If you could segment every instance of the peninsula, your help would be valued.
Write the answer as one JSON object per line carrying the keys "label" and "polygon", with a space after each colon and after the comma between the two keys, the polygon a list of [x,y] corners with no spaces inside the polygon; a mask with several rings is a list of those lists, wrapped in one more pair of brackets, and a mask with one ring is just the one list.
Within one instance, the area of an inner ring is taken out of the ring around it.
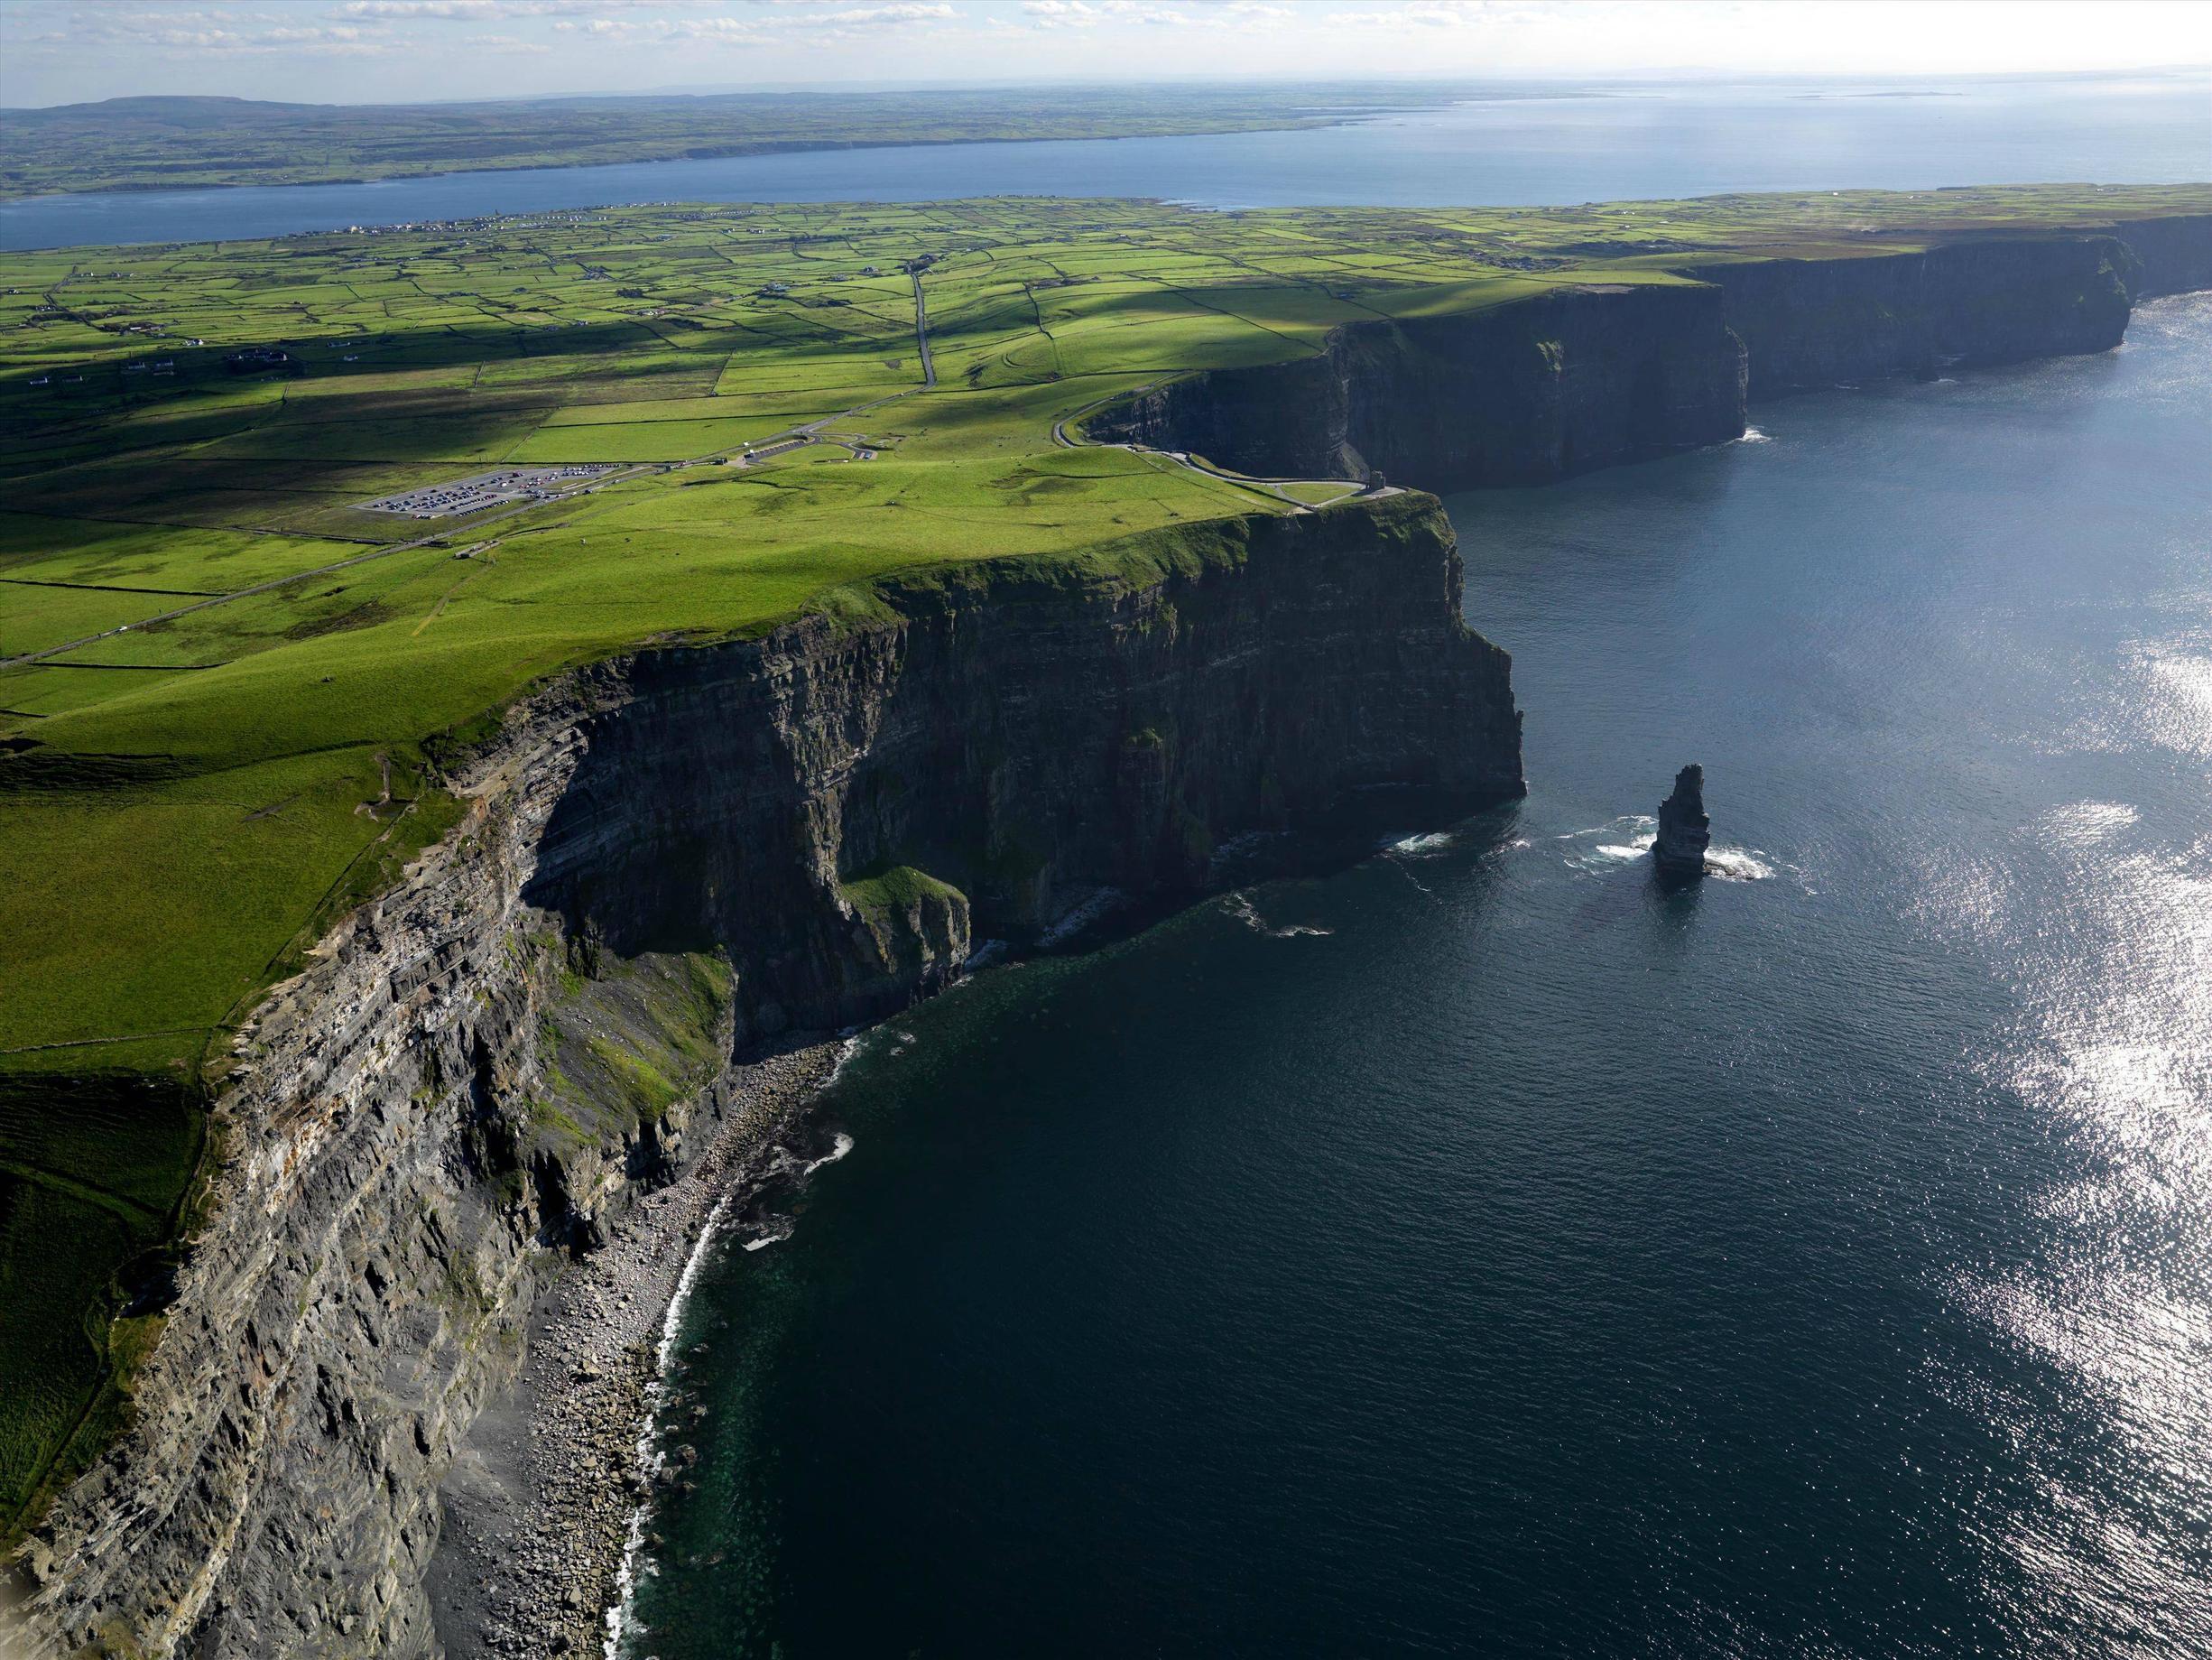
{"label": "peninsula", "polygon": [[[986,939],[1027,948],[1111,905],[1167,906],[1206,892],[1230,845],[1304,826],[1380,787],[1437,825],[1518,794],[1523,770],[1507,655],[1461,621],[1462,563],[1433,489],[1534,482],[1740,437],[1754,397],[2118,345],[2140,298],[2212,286],[2212,188],[2056,186],[1493,210],[1190,212],[1151,202],[1008,200],[902,206],[623,209],[243,243],[0,255],[0,832],[10,879],[0,886],[0,1232],[6,1278],[0,1488],[30,1633],[63,1652],[235,1655],[423,1647],[443,1489],[483,1408],[523,1367],[533,1306],[702,1159],[734,1166],[804,1099],[772,1057],[947,984]],[[613,1580],[605,1554],[582,1575],[562,1641],[588,1639]]]}

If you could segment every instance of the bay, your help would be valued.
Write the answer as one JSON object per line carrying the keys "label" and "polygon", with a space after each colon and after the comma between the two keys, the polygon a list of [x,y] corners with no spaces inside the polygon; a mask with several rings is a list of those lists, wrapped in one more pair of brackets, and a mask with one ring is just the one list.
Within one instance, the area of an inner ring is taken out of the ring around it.
{"label": "bay", "polygon": [[1777,190],[1902,189],[2028,181],[2175,182],[2212,178],[2212,74],[2196,71],[2159,76],[1670,84],[1560,86],[1559,97],[1493,98],[1312,130],[1185,137],[939,145],[453,174],[362,183],[54,195],[0,202],[0,248],[263,237],[310,231],[650,201],[931,200],[1003,194],[1162,198],[1219,209],[1301,205],[1515,206]]}

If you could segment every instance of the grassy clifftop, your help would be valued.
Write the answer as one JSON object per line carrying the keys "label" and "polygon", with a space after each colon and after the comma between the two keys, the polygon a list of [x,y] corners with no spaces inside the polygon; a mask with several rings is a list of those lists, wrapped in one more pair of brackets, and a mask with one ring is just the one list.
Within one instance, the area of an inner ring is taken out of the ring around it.
{"label": "grassy clifftop", "polygon": [[[2212,210],[2212,189],[2050,188],[1613,205],[1567,210],[1196,213],[1141,202],[999,201],[892,207],[624,209],[248,243],[0,255],[0,1078],[21,1080],[0,1108],[0,1276],[10,1352],[38,1357],[44,1386],[0,1431],[0,1519],[19,1510],[65,1441],[97,1434],[137,1262],[173,1229],[200,1145],[193,1092],[259,993],[337,916],[454,821],[430,757],[545,676],[629,650],[755,636],[811,608],[859,616],[981,561],[1021,557],[1087,580],[1235,551],[1226,521],[1300,511],[1340,487],[1238,482],[1152,452],[1065,443],[1063,429],[1098,403],[1183,373],[1310,357],[1337,325],[1480,311],[1570,285],[1684,283],[1703,261],[1896,252],[1957,236]],[[373,505],[493,473],[536,488],[425,519]],[[93,1095],[120,1102],[57,1136],[47,1121]],[[916,334],[917,288],[926,302],[936,380],[926,385]],[[89,1078],[166,1080],[165,1090],[85,1092]]]}

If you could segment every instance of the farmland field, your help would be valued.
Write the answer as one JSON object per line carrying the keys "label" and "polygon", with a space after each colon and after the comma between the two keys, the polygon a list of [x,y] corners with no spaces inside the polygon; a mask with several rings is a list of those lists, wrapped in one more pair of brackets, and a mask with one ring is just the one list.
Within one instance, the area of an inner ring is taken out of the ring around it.
{"label": "farmland field", "polygon": [[[1569,284],[1689,283],[1700,258],[1894,251],[1976,227],[2078,225],[2212,208],[2205,190],[2051,188],[1628,204],[1562,210],[1193,212],[1143,202],[1013,200],[880,207],[619,209],[231,244],[62,250],[0,256],[0,1270],[8,1360],[40,1387],[0,1386],[0,1521],[21,1517],[42,1484],[98,1441],[144,1323],[125,1313],[189,1201],[204,1099],[240,1020],[327,924],[454,821],[430,751],[549,675],[632,648],[754,637],[850,585],[914,567],[1096,549],[1132,534],[1336,499],[1351,487],[1313,480],[1271,497],[1148,451],[1056,442],[1055,423],[1166,376],[1313,355],[1336,325],[1488,309]],[[610,463],[549,498],[429,521],[366,510],[368,502],[513,464]],[[938,384],[925,388],[916,335],[915,282],[926,299]],[[745,450],[810,432],[812,440],[749,461]]]}

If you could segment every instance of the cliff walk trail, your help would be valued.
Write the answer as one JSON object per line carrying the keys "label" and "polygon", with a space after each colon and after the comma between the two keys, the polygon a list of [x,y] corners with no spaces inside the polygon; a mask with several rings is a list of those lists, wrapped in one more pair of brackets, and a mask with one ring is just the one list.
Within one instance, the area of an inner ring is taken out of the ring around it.
{"label": "cliff walk trail", "polygon": [[1071,436],[1067,428],[1106,404],[1154,389],[1149,385],[1102,398],[1053,422],[1050,433],[1054,443],[1066,448],[1118,449],[1147,459],[1159,458],[1237,487],[1263,494],[1289,506],[1295,515],[1311,514],[1317,507],[1291,494],[1286,487],[1300,485],[1343,485],[1350,495],[1378,497],[1401,494],[1399,487],[1384,485],[1362,485],[1354,480],[1292,476],[1265,477],[1235,472],[1218,467],[1186,450],[1162,449],[1135,441],[1088,440]]}

